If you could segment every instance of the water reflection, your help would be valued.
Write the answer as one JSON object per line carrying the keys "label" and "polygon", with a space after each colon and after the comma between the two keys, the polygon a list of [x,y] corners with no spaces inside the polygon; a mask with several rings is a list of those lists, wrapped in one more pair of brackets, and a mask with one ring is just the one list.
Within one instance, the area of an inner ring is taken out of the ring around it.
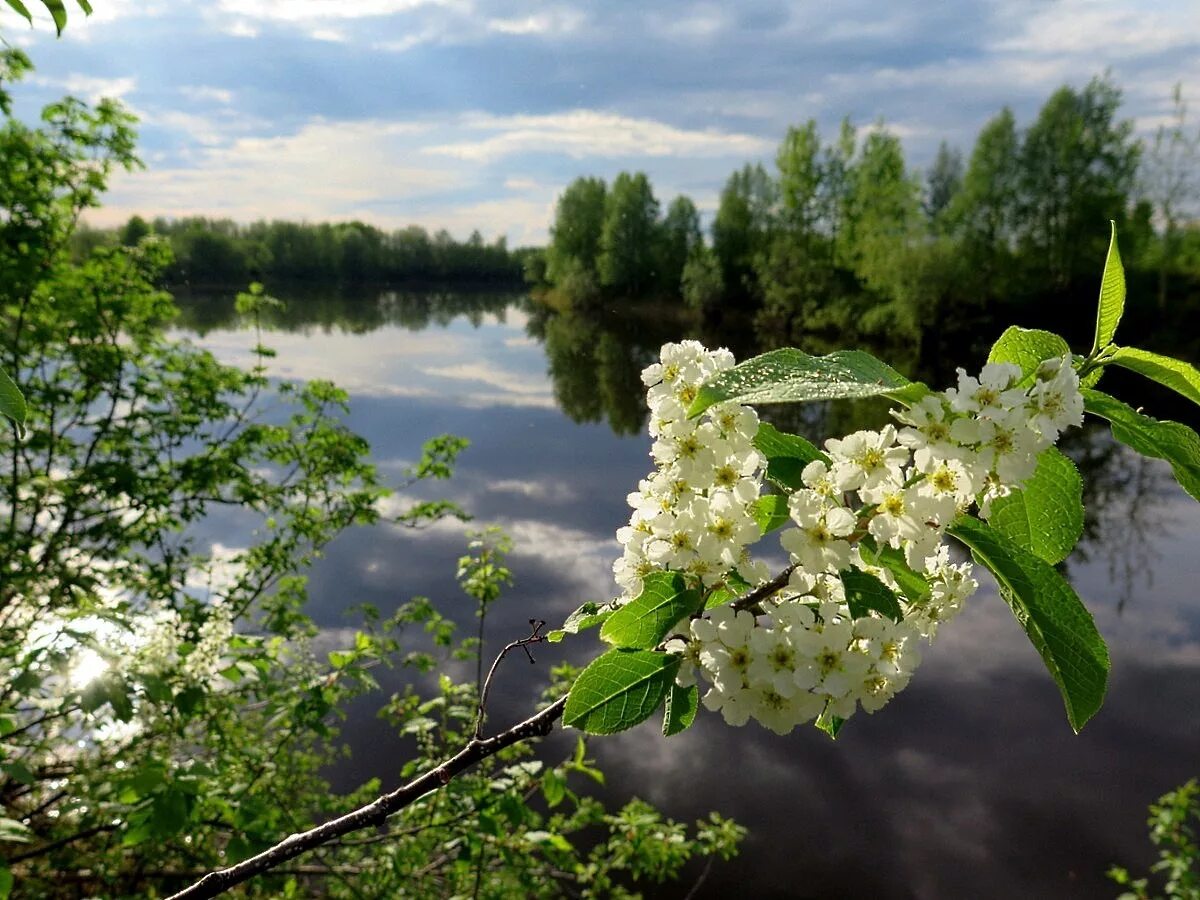
{"label": "water reflection", "polygon": [[[1144,837],[1145,803],[1198,771],[1200,734],[1192,712],[1200,707],[1200,554],[1195,553],[1200,507],[1180,493],[1165,466],[1133,457],[1094,430],[1077,433],[1065,448],[1083,470],[1089,510],[1084,545],[1065,563],[1111,646],[1113,673],[1107,706],[1079,737],[1070,733],[1054,686],[995,590],[986,588],[930,649],[914,685],[876,716],[858,715],[835,745],[812,729],[781,738],[751,727],[734,730],[705,715],[693,730],[666,743],[653,722],[593,747],[608,769],[613,796],[646,795],[679,819],[717,808],[748,823],[754,833],[740,861],[716,869],[705,896],[937,898],[1110,897],[1102,872],[1112,861],[1144,867],[1152,855]],[[333,377],[354,393],[350,424],[370,441],[381,468],[398,469],[415,458],[424,437],[449,430],[473,440],[453,481],[428,491],[464,504],[482,522],[497,521],[514,533],[517,589],[488,616],[493,643],[525,631],[529,616],[558,620],[583,600],[610,596],[614,530],[628,515],[623,497],[649,467],[639,373],[662,341],[690,334],[720,341],[674,316],[626,316],[611,310],[559,311],[510,296],[427,293],[296,297],[266,340],[280,351],[275,373],[289,378]],[[356,530],[334,543],[312,578],[312,608],[320,625],[331,631],[348,625],[344,610],[365,600],[388,610],[412,594],[433,596],[448,615],[467,621],[471,610],[450,579],[463,544],[460,525],[446,524],[418,533],[387,526]],[[374,775],[395,784],[403,745],[364,705],[347,723],[355,758],[335,779],[346,788]],[[540,653],[538,669],[510,666],[496,683],[497,720],[527,707],[557,653],[577,663],[593,657],[598,645],[587,637]],[[834,404],[770,409],[776,424],[817,438],[879,422],[880,404]],[[180,323],[226,359],[246,361],[254,339],[212,300],[192,298]],[[941,384],[950,376],[933,377],[892,356],[893,365]],[[741,356],[754,351],[734,329],[728,341]],[[228,523],[213,522],[214,535],[227,540]]]}

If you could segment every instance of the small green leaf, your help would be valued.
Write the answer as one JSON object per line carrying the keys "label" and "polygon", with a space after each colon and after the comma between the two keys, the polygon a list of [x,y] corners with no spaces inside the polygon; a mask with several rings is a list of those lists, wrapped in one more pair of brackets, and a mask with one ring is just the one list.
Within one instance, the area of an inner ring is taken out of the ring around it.
{"label": "small green leaf", "polygon": [[930,599],[932,591],[927,580],[908,565],[903,552],[886,544],[881,547],[868,535],[859,544],[860,554],[865,562],[869,565],[888,569],[908,601],[920,604]]}
{"label": "small green leaf", "polygon": [[1135,348],[1122,347],[1116,349],[1108,358],[1107,362],[1121,366],[1144,376],[1180,394],[1200,406],[1200,372],[1191,364],[1174,358]]}
{"label": "small green leaf", "polygon": [[1065,340],[1052,332],[1011,326],[1003,332],[991,349],[988,358],[988,363],[1012,363],[1020,367],[1026,379],[1031,379],[1038,366],[1043,360],[1070,355],[1070,349]]}
{"label": "small green leaf", "polygon": [[684,688],[673,683],[666,697],[663,724],[663,734],[668,737],[678,734],[690,727],[694,722],[699,706],[699,689],[694,685]]}
{"label": "small green leaf", "polygon": [[803,487],[802,474],[804,467],[814,460],[828,461],[826,455],[810,442],[800,436],[780,431],[765,421],[760,426],[752,443],[768,461],[766,476],[781,487],[793,490]]}
{"label": "small green leaf", "polygon": [[992,527],[1018,545],[1051,564],[1056,564],[1066,558],[1075,546],[1083,532],[1084,512],[1082,501],[1082,480],[1073,462],[1053,446],[1039,454],[1036,471],[1023,488],[993,501],[988,519]]}
{"label": "small green leaf", "polygon": [[566,780],[556,769],[547,769],[542,776],[541,784],[543,795],[549,808],[557,807],[566,797]]}
{"label": "small green leaf", "polygon": [[913,384],[889,366],[864,351],[837,351],[826,356],[817,357],[789,347],[757,356],[716,375],[704,384],[688,412],[690,416],[696,416],[713,404],[729,400],[747,404],[797,402],[878,396],[901,390]]}
{"label": "small green leaf", "polygon": [[752,505],[752,514],[763,535],[782,527],[789,519],[788,498],[781,494],[768,494],[759,497]]}
{"label": "small green leaf", "polygon": [[618,647],[641,649],[650,649],[656,646],[680,620],[699,610],[703,601],[702,595],[696,590],[688,589],[682,575],[674,572],[652,572],[643,581],[643,590],[636,598],[618,609],[604,623],[600,632],[601,639]]}
{"label": "small green leaf", "polygon": [[11,894],[14,883],[14,877],[7,865],[0,863],[0,900],[6,900]]}
{"label": "small green leaf", "polygon": [[1160,421],[1137,412],[1122,402],[1102,392],[1084,388],[1083,393],[1086,411],[1110,421],[1114,438],[1142,455],[1165,460],[1169,463],[1177,481],[1189,495],[1200,502],[1200,435],[1185,425],[1171,421]]}
{"label": "small green leaf", "polygon": [[615,608],[609,604],[589,601],[584,603],[569,615],[561,628],[547,633],[547,640],[553,643],[558,643],[568,634],[576,634],[602,624],[609,617],[615,612]]}
{"label": "small green leaf", "polygon": [[872,610],[898,622],[903,618],[896,594],[875,576],[857,569],[850,568],[841,572],[840,577],[844,585],[846,598],[851,614],[855,618],[867,617]]}
{"label": "small green leaf", "polygon": [[42,0],[43,4],[50,13],[55,23],[57,33],[60,37],[67,24],[67,14],[65,6],[62,0]]}
{"label": "small green leaf", "polygon": [[659,708],[672,684],[681,661],[679,655],[617,648],[607,652],[591,662],[579,675],[569,692],[563,718],[564,725],[594,734],[611,734],[625,730],[646,720]]}
{"label": "small green leaf", "polygon": [[827,734],[830,738],[836,740],[837,736],[846,720],[833,714],[827,708],[814,722],[815,727]]}
{"label": "small green leaf", "polygon": [[1093,355],[1111,344],[1123,312],[1126,293],[1125,277],[1118,248],[1115,222],[1110,222],[1111,230],[1110,242],[1101,283],[1096,325],[1096,333],[1093,351]]}
{"label": "small green leaf", "polygon": [[0,368],[0,415],[12,421],[16,426],[19,436],[24,437],[25,431],[24,426],[27,416],[27,409],[24,397],[17,385],[4,370]]}
{"label": "small green leaf", "polygon": [[1066,707],[1068,721],[1077,733],[1103,704],[1110,664],[1107,647],[1096,629],[1092,617],[1067,581],[1048,563],[1030,554],[992,527],[972,517],[962,516],[947,531],[968,547],[976,561],[989,569],[997,579],[1001,592],[1058,686]]}
{"label": "small green leaf", "polygon": [[32,17],[31,13],[21,0],[6,0],[8,6],[32,24]]}

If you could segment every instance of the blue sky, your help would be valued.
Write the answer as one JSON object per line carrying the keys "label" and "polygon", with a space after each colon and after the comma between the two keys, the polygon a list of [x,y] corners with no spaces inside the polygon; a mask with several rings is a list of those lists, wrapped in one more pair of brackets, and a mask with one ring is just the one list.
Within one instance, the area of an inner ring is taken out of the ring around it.
{"label": "blue sky", "polygon": [[1182,80],[1186,94],[1200,92],[1200,5],[1193,0],[889,0],[712,3],[455,0],[94,0],[95,16],[75,15],[60,41],[44,21],[32,29],[5,8],[0,17],[4,37],[30,52],[39,71],[23,92],[23,110],[68,91],[84,97],[117,95],[140,115],[145,171],[115,180],[106,209],[92,220],[104,224],[140,213],[318,220],[360,218],[388,228],[415,223],[465,236],[472,228],[519,243],[544,241],[558,190],[575,175],[645,170],[663,204],[684,192],[710,213],[726,175],[747,160],[770,160],[787,125],[814,117],[829,135],[844,114],[865,127],[881,119],[904,140],[912,165],[926,165],[943,137],[968,150],[980,125],[1007,103],[1026,124],[1049,93],[1063,82],[1080,85],[1107,68],[1125,91],[1124,112],[1147,134],[1169,113],[1171,87]]}

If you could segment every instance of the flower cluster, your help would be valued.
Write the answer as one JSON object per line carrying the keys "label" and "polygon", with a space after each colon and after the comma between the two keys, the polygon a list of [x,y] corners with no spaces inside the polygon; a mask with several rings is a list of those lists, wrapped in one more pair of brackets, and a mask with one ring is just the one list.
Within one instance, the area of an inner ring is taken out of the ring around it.
{"label": "flower cluster", "polygon": [[735,364],[729,350],[708,351],[696,341],[664,345],[659,362],[648,367],[641,376],[648,389],[652,454],[657,467],[628,498],[633,511],[629,524],[616,533],[625,553],[614,563],[614,574],[627,599],[639,594],[645,574],[663,568],[692,575],[705,587],[715,585],[734,568],[746,579],[756,575],[757,569],[746,556],[745,548],[762,534],[753,515],[753,503],[759,497],[765,460],[752,444],[758,429],[758,417],[751,408],[731,403],[713,406],[698,420],[686,416],[703,380]]}
{"label": "flower cluster", "polygon": [[[970,563],[953,563],[942,536],[956,517],[974,507],[986,518],[994,501],[1022,485],[1035,472],[1038,453],[1054,443],[1061,431],[1082,421],[1083,403],[1070,357],[1045,360],[1027,380],[1015,364],[987,364],[977,378],[960,369],[956,386],[891,413],[899,424],[825,441],[825,455],[804,467],[801,486],[788,495],[789,526],[779,539],[791,562],[787,586],[756,603],[721,606],[691,620],[684,637],[668,645],[685,656],[678,680],[687,687],[701,675],[709,684],[703,703],[736,726],[754,719],[780,734],[806,722],[849,718],[859,707],[873,713],[906,686],[920,660],[919,639],[932,640],[941,624],[954,617],[977,587]],[[726,405],[698,424],[686,419],[685,411],[703,378],[733,363],[725,351],[710,353],[693,343],[663,347],[662,364],[650,367],[643,376],[650,388],[655,459],[660,467],[630,499],[635,511],[630,526],[618,532],[627,552],[616,568],[619,582],[631,593],[650,568],[665,567],[697,576],[704,587],[718,583],[730,568],[746,566],[748,544],[760,537],[748,507],[758,495],[764,461],[751,444],[757,421],[746,408]],[[847,572],[870,575],[898,601],[901,615],[894,617],[847,599]],[[738,525],[723,542],[713,543],[711,510],[715,504]],[[730,474],[727,486],[713,476],[715,466]],[[905,591],[896,579],[902,573],[909,588]]]}

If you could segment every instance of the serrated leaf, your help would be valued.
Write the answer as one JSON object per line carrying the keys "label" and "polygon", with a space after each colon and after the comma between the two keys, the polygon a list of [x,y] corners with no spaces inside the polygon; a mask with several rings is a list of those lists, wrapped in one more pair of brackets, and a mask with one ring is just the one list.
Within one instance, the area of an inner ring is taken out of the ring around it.
{"label": "serrated leaf", "polygon": [[1158,420],[1140,413],[1110,395],[1090,389],[1083,389],[1086,411],[1109,421],[1115,439],[1143,455],[1164,460],[1169,463],[1177,481],[1189,495],[1200,502],[1200,436],[1188,426],[1168,420]]}
{"label": "serrated leaf", "polygon": [[674,681],[681,659],[678,655],[650,651],[615,648],[595,659],[579,675],[569,692],[563,718],[563,724],[593,734],[611,734],[631,728],[651,716],[660,706]]}
{"label": "serrated leaf", "polygon": [[713,404],[730,400],[742,403],[783,403],[877,396],[904,389],[912,384],[908,379],[868,353],[859,350],[841,351],[818,357],[793,348],[786,348],[762,354],[717,374],[703,385],[688,412],[689,416],[696,416]]}
{"label": "serrated leaf", "polygon": [[1116,349],[1107,361],[1140,374],[1178,393],[1200,406],[1200,372],[1191,364],[1174,358],[1135,348],[1122,347]]}
{"label": "serrated leaf", "polygon": [[0,415],[10,420],[16,425],[19,436],[24,437],[25,431],[24,426],[27,416],[27,409],[24,397],[17,385],[4,370],[0,368]]}
{"label": "serrated leaf", "polygon": [[963,516],[947,530],[970,549],[975,560],[989,569],[997,579],[1003,596],[1034,646],[1060,690],[1072,728],[1078,732],[1103,704],[1110,664],[1107,648],[1096,628],[1093,619],[1068,582],[1048,563],[1030,554],[995,529],[980,520]]}
{"label": "serrated leaf", "polygon": [[1036,329],[1027,329],[1012,325],[1002,333],[990,350],[988,357],[988,363],[1011,363],[1020,367],[1025,379],[1029,379],[1043,360],[1070,355],[1070,349],[1065,340],[1052,332]]}
{"label": "serrated leaf", "polygon": [[1018,545],[1049,563],[1056,564],[1066,558],[1075,546],[1083,532],[1084,512],[1082,501],[1082,480],[1073,462],[1053,446],[1039,454],[1036,471],[1023,488],[993,501],[988,519],[991,526]]}
{"label": "serrated leaf", "polygon": [[1111,344],[1123,312],[1126,293],[1125,277],[1118,247],[1115,222],[1110,222],[1111,232],[1110,242],[1103,272],[1097,313],[1096,332],[1093,354]]}
{"label": "serrated leaf", "polygon": [[694,722],[699,706],[699,689],[694,685],[684,688],[672,683],[666,697],[665,703],[663,725],[663,734],[668,737],[678,734],[690,727]]}
{"label": "serrated leaf", "polygon": [[562,627],[547,634],[547,640],[554,643],[560,642],[566,634],[576,634],[602,624],[615,612],[615,608],[608,604],[590,601],[584,603],[569,615]]}
{"label": "serrated leaf", "polygon": [[752,514],[763,535],[767,534],[781,527],[789,521],[788,498],[781,494],[767,494],[760,497],[752,503]]}
{"label": "serrated leaf", "polygon": [[856,618],[866,617],[872,610],[899,622],[903,616],[895,593],[874,575],[852,568],[841,571],[840,577],[844,586],[847,603],[852,616]]}
{"label": "serrated leaf", "polygon": [[650,649],[656,646],[680,620],[699,610],[704,599],[697,590],[688,589],[682,575],[674,572],[654,572],[643,578],[643,590],[636,598],[618,609],[604,622],[600,632],[601,639],[618,647],[640,649]]}
{"label": "serrated leaf", "polygon": [[924,577],[909,566],[901,550],[886,545],[878,546],[874,539],[868,536],[863,538],[859,545],[860,554],[865,562],[869,565],[888,569],[908,601],[916,603],[922,603],[930,599],[932,592],[930,585]]}

